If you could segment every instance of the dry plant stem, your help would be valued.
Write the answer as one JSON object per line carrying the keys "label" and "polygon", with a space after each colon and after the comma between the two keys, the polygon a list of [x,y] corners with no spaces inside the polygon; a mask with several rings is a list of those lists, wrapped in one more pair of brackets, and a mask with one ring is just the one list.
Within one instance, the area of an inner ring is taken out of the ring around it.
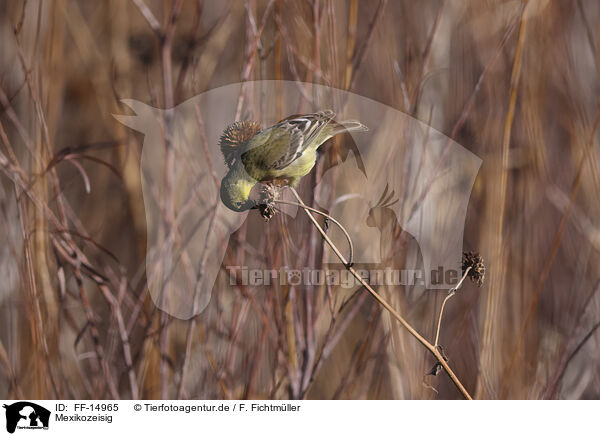
{"label": "dry plant stem", "polygon": [[[600,290],[600,280],[598,280],[593,290],[587,298],[583,305],[577,317],[577,323],[573,328],[570,337],[565,346],[564,352],[558,362],[555,374],[547,386],[544,395],[543,399],[554,399],[559,384],[565,372],[568,365],[571,360],[590,337],[589,332],[577,346],[576,338],[583,325],[585,317],[584,316],[587,309],[595,296]],[[590,332],[593,333],[597,327],[597,325],[592,328]]]}
{"label": "dry plant stem", "polygon": [[426,348],[430,351],[445,370],[452,381],[461,393],[465,399],[472,400],[471,396],[451,369],[444,358],[435,346],[428,341],[422,336],[381,296],[347,263],[344,257],[313,216],[307,206],[305,206],[301,198],[295,189],[290,187],[292,192],[304,210],[310,220],[317,229],[328,245],[351,273],[372,296],[399,322],[407,329],[410,334],[414,337]]}
{"label": "dry plant stem", "polygon": [[468,274],[472,267],[467,267],[461,279],[457,285],[449,291],[442,304],[438,320],[435,338],[434,345],[436,348],[439,344],[439,335],[441,326],[441,322],[445,306],[445,305],[450,298],[455,295],[456,291],[461,287]]}
{"label": "dry plant stem", "polygon": [[377,25],[383,14],[387,1],[388,0],[380,0],[373,18],[369,24],[368,30],[363,42],[356,52],[354,52],[351,60],[352,66],[348,88],[349,90],[355,88],[358,75],[357,73],[365,59],[368,47],[373,39],[374,31],[378,27]]}
{"label": "dry plant stem", "polygon": [[346,229],[335,219],[328,214],[300,203],[284,201],[285,200],[273,200],[277,203],[298,206],[304,209],[318,214],[324,217],[328,220],[334,223],[344,234],[348,242],[349,246],[349,257],[347,265],[352,265],[354,256],[353,255],[353,244],[350,236]]}
{"label": "dry plant stem", "polygon": [[559,223],[548,255],[545,261],[535,288],[533,298],[528,308],[527,314],[521,326],[517,344],[513,351],[511,359],[506,371],[507,374],[511,372],[516,362],[525,338],[525,334],[534,315],[539,302],[544,285],[550,274],[551,268],[558,253],[564,232],[583,181],[584,165],[586,161],[593,162],[592,150],[594,145],[594,137],[600,124],[600,99],[598,99],[593,124],[588,141],[579,160],[577,173],[571,187],[569,198],[569,204],[562,216]]}
{"label": "dry plant stem", "polygon": [[[456,138],[459,131],[464,125],[478,95],[484,79],[489,71],[503,52],[503,48],[509,40],[513,32],[518,26],[520,19],[519,17],[510,25],[498,47],[493,57],[486,64],[475,85],[474,89],[461,112],[461,114],[454,126],[447,140],[441,156],[437,163],[433,173],[434,175],[438,173],[440,166],[445,159],[446,154],[451,146],[453,138]],[[418,199],[412,207],[411,217],[421,204],[431,188],[434,179],[431,179],[420,194]]]}
{"label": "dry plant stem", "polygon": [[497,377],[495,366],[496,355],[494,345],[495,333],[498,329],[498,317],[501,293],[506,283],[505,275],[497,273],[507,270],[507,262],[510,246],[504,246],[504,227],[507,201],[507,192],[509,168],[509,154],[519,86],[527,25],[525,13],[528,8],[527,4],[522,11],[520,27],[515,55],[513,61],[510,86],[509,104],[504,127],[500,176],[500,183],[498,195],[499,201],[499,209],[497,213],[496,236],[491,245],[494,260],[490,266],[492,270],[496,269],[496,273],[490,274],[490,282],[485,305],[485,313],[483,321],[482,342],[480,349],[480,373],[475,394],[477,398],[481,398],[484,393],[482,374],[493,372],[493,377]]}
{"label": "dry plant stem", "polygon": [[[173,197],[174,176],[173,165],[174,157],[172,143],[172,114],[168,111],[174,108],[173,80],[172,65],[172,45],[177,19],[181,11],[183,0],[173,0],[170,4],[168,15],[163,28],[143,0],[133,0],[160,42],[161,50],[161,61],[163,81],[164,103],[166,109],[164,138],[165,144],[165,155],[163,171],[163,179],[165,188],[164,201],[161,206],[164,210],[164,225],[168,233],[173,227],[175,216]],[[167,359],[170,345],[169,326],[169,318],[164,311],[159,316],[160,333],[159,338],[160,360],[159,368],[160,382],[160,397],[164,399],[168,398],[168,391],[169,371]],[[163,302],[164,295],[169,292],[164,288],[159,299]],[[165,243],[170,247],[170,240]]]}
{"label": "dry plant stem", "polygon": [[[189,321],[186,336],[185,353],[183,357],[183,361],[180,374],[180,379],[177,391],[177,400],[183,399],[184,387],[184,383],[189,365],[193,336],[196,326],[196,318],[195,316]],[[212,177],[218,192],[220,184],[210,157],[204,127],[199,108],[196,104],[195,111],[197,120],[200,130],[201,142],[207,162],[209,166]],[[204,273],[204,269],[208,255],[209,238],[207,238],[204,245],[198,276],[198,283],[195,284],[193,303],[193,309],[192,313],[196,315],[197,309],[197,300],[199,289],[198,285],[200,279]],[[212,230],[214,225],[216,214],[216,206],[209,222],[208,235],[212,234]],[[220,201],[217,197],[216,201]]]}

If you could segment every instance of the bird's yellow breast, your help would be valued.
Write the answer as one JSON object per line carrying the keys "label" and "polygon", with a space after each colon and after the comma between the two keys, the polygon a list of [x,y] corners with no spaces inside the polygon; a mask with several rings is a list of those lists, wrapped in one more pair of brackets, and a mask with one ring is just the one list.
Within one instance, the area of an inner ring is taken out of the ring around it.
{"label": "bird's yellow breast", "polygon": [[286,167],[279,170],[273,170],[269,171],[268,178],[287,178],[293,186],[298,180],[308,174],[314,166],[316,161],[316,155],[315,150],[307,149],[299,158]]}

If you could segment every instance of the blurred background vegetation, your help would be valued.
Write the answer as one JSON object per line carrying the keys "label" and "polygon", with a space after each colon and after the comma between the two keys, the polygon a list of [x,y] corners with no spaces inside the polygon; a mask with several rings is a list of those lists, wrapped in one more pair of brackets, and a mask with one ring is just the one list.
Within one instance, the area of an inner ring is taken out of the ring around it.
{"label": "blurred background vegetation", "polygon": [[[279,79],[318,83],[351,91],[408,113],[450,137],[483,159],[468,210],[464,246],[482,253],[489,271],[482,289],[468,282],[447,305],[441,341],[454,371],[475,399],[599,398],[600,394],[600,263],[599,84],[600,4],[594,0],[501,0],[311,0],[185,1],[0,0],[0,397],[39,399],[183,398],[452,399],[461,396],[445,375],[424,376],[435,363],[429,354],[364,293],[345,290],[238,286],[215,290],[207,310],[190,321],[177,320],[157,310],[146,290],[146,229],[139,166],[143,136],[123,127],[110,114],[127,112],[118,100],[130,97],[160,108],[172,107],[208,89],[245,80]],[[403,289],[379,289],[422,334],[431,339],[444,293],[428,291],[415,300]],[[265,235],[261,253],[272,253],[273,269],[281,265],[278,227],[250,219],[231,242],[227,253],[242,262],[247,251],[243,236],[252,228]],[[291,233],[310,236],[296,238],[295,266],[319,265],[322,247],[306,219],[300,216]],[[388,265],[402,267],[401,256]]]}

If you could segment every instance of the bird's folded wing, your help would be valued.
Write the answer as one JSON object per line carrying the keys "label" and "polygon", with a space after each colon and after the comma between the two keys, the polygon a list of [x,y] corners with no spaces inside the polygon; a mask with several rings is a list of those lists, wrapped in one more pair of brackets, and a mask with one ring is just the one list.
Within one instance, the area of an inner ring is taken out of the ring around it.
{"label": "bird's folded wing", "polygon": [[252,139],[247,146],[247,150],[242,153],[241,159],[247,171],[261,170],[264,171],[272,169],[281,169],[293,162],[303,151],[304,138],[300,131],[295,130],[275,129],[271,128],[261,132]]}
{"label": "bird's folded wing", "polygon": [[260,164],[265,169],[273,169],[280,170],[291,164],[302,155],[305,150],[310,146],[322,130],[331,120],[335,114],[331,111],[324,111],[316,114],[291,116],[272,127],[258,134],[250,141],[248,149],[241,157],[245,165],[255,165]]}

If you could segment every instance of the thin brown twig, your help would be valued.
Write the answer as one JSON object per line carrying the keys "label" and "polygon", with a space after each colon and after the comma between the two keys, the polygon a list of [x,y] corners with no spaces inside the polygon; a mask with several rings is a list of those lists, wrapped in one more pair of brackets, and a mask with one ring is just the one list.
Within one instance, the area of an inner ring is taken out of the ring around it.
{"label": "thin brown twig", "polygon": [[448,294],[443,301],[440,311],[437,326],[434,344],[437,347],[439,344],[439,336],[441,325],[442,318],[445,306],[445,305],[450,298],[455,295],[457,290],[461,287],[468,274],[471,269],[470,265],[466,269],[461,279],[457,285],[453,288],[449,290]]}
{"label": "thin brown twig", "polygon": [[[503,52],[503,48],[509,40],[511,35],[518,26],[521,18],[517,18],[511,23],[498,46],[497,50],[492,57],[486,64],[475,85],[472,92],[464,106],[458,119],[455,123],[447,140],[441,155],[437,162],[435,167],[432,172],[433,176],[427,183],[415,202],[412,206],[410,216],[414,214],[422,203],[432,187],[435,180],[434,178],[438,173],[456,136],[465,123],[469,115],[481,88],[484,79],[500,57]],[[401,80],[405,86],[403,77],[400,75]],[[402,94],[407,94],[404,90]],[[401,72],[398,66],[398,72]]]}
{"label": "thin brown twig", "polygon": [[327,220],[332,222],[342,231],[346,238],[348,242],[349,246],[349,253],[348,264],[353,266],[354,250],[352,240],[349,234],[342,224],[330,215],[317,209],[296,202],[292,202],[281,200],[273,200],[277,203],[290,205],[297,206],[318,214],[322,216]]}
{"label": "thin brown twig", "polygon": [[151,28],[157,35],[161,36],[161,27],[158,21],[152,12],[149,8],[144,2],[143,0],[132,0],[133,2],[139,10],[146,20]]}
{"label": "thin brown twig", "polygon": [[[308,393],[320,369],[335,348],[350,324],[355,317],[362,306],[368,294],[362,293],[358,299],[339,324],[335,332],[334,329],[337,324],[337,318],[334,317],[323,341],[323,344],[319,353],[315,358],[315,362],[309,373],[310,375],[304,382],[302,388],[302,398],[304,399]],[[339,311],[340,313],[345,308],[341,307]]]}
{"label": "thin brown twig", "polygon": [[[52,240],[54,247],[64,260],[68,262],[74,269],[76,277],[83,277],[83,273],[96,284],[100,290],[103,296],[109,304],[117,321],[119,334],[123,350],[123,355],[128,375],[132,399],[134,400],[138,399],[139,388],[133,366],[133,361],[130,343],[129,336],[122,313],[119,300],[116,298],[107,285],[104,278],[94,273],[84,266],[90,263],[85,256],[72,241],[68,243],[53,237]],[[87,299],[85,295],[80,295],[88,320],[95,345],[99,338],[94,336],[94,325],[93,312],[87,312],[88,308],[86,305]],[[80,293],[85,291],[82,283],[80,287]]]}
{"label": "thin brown twig", "polygon": [[569,363],[583,345],[591,336],[598,326],[599,325],[594,326],[586,336],[576,345],[576,338],[584,319],[584,315],[591,302],[594,297],[600,290],[600,279],[594,287],[594,289],[586,299],[577,318],[577,322],[567,343],[558,364],[554,375],[546,388],[544,395],[544,399],[553,399],[556,393],[557,388],[564,374]]}
{"label": "thin brown twig", "polygon": [[572,184],[571,191],[569,197],[569,204],[562,216],[556,232],[549,252],[536,285],[533,298],[529,306],[527,314],[521,327],[519,337],[511,358],[510,362],[505,372],[506,375],[511,371],[515,364],[524,340],[525,334],[533,317],[537,306],[545,283],[550,274],[551,267],[558,252],[566,225],[574,207],[574,204],[583,180],[584,164],[587,160],[592,160],[592,154],[594,143],[595,132],[600,124],[600,99],[598,99],[595,117],[588,142],[584,147],[583,154],[579,162],[576,176]]}
{"label": "thin brown twig", "polygon": [[348,89],[353,89],[356,83],[358,76],[358,72],[366,56],[367,50],[373,39],[374,31],[383,14],[387,0],[380,0],[374,16],[368,27],[367,34],[361,46],[354,54],[352,58],[352,66],[350,83]]}
{"label": "thin brown twig", "polygon": [[591,328],[584,336],[569,354],[565,361],[561,365],[560,370],[557,376],[556,383],[550,386],[552,387],[547,391],[546,398],[549,399],[553,397],[554,393],[559,381],[560,381],[569,364],[575,356],[582,348],[585,344],[593,335],[600,326],[600,321],[597,321]]}

